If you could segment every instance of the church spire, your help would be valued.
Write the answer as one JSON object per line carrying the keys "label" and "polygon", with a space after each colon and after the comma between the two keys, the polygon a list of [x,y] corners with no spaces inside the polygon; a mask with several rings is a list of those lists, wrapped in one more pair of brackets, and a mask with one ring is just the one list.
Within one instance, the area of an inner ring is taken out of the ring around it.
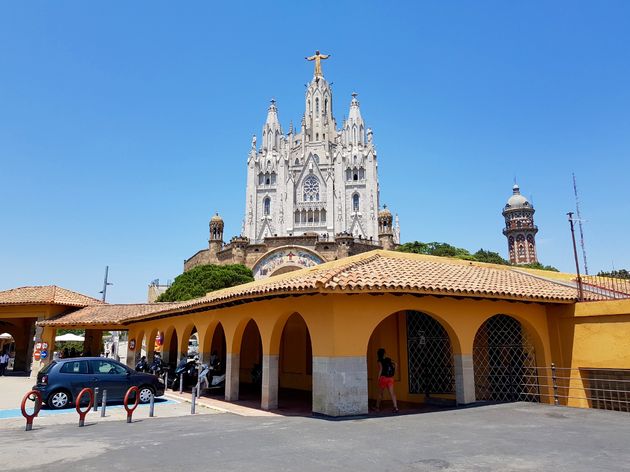
{"label": "church spire", "polygon": [[266,121],[263,127],[263,133],[262,135],[263,141],[262,145],[264,149],[270,150],[279,148],[282,132],[275,103],[275,99],[272,99],[269,107]]}
{"label": "church spire", "polygon": [[344,140],[345,143],[354,145],[365,144],[365,124],[361,114],[359,102],[357,99],[358,94],[354,92],[351,99],[349,114],[343,128]]}

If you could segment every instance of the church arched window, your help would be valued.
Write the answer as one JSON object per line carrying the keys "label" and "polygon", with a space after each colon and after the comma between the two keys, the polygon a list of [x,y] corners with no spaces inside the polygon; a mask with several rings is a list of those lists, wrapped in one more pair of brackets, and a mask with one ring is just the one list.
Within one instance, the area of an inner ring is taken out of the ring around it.
{"label": "church arched window", "polygon": [[350,168],[347,168],[346,171],[346,180],[350,181],[351,179],[352,181],[352,172]]}
{"label": "church arched window", "polygon": [[325,223],[326,221],[326,210],[324,209],[322,209],[320,213],[320,219],[322,223]]}
{"label": "church arched window", "polygon": [[324,114],[327,114],[328,110],[328,99],[326,98],[324,102]]}
{"label": "church arched window", "polygon": [[297,224],[301,223],[300,222],[300,213],[299,211],[295,211],[294,218],[294,222]]}
{"label": "church arched window", "polygon": [[314,175],[310,175],[303,181],[303,201],[319,201],[320,195],[320,187],[319,180]]}
{"label": "church arched window", "polygon": [[276,174],[277,173],[273,172],[271,174],[271,185],[275,185],[276,183]]}
{"label": "church arched window", "polygon": [[365,170],[362,166],[360,169],[359,167],[359,180],[364,180],[365,178]]}
{"label": "church arched window", "polygon": [[267,173],[265,175],[265,185],[269,185],[271,184],[271,180],[270,175],[271,174]]}
{"label": "church arched window", "polygon": [[319,100],[318,96],[315,100],[315,111],[316,115],[319,115],[320,108],[319,107]]}
{"label": "church arched window", "polygon": [[352,198],[353,211],[355,212],[359,212],[360,206],[360,197],[358,193],[355,193]]}
{"label": "church arched window", "polygon": [[265,174],[261,173],[259,175],[259,185],[263,185],[264,183],[264,175]]}
{"label": "church arched window", "polygon": [[524,257],[525,255],[525,249],[523,245],[521,244],[519,244],[518,249],[518,253],[519,257]]}
{"label": "church arched window", "polygon": [[300,162],[299,158],[296,158],[295,163],[295,165],[299,165],[300,163]]}
{"label": "church arched window", "polygon": [[353,179],[354,181],[358,181],[359,179],[358,169],[356,168],[354,168],[353,171]]}
{"label": "church arched window", "polygon": [[263,202],[264,210],[264,215],[266,216],[270,215],[270,211],[271,201],[270,197],[266,197]]}

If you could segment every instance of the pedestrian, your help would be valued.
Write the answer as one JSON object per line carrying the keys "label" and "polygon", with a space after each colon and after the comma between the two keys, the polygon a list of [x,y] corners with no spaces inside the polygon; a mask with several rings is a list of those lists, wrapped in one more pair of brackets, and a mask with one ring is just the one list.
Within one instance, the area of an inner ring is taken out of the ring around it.
{"label": "pedestrian", "polygon": [[70,350],[69,357],[73,358],[77,357],[77,352],[74,346]]}
{"label": "pedestrian", "polygon": [[10,356],[9,355],[7,351],[5,350],[0,356],[0,376],[4,376],[5,374],[6,369],[8,365]]}
{"label": "pedestrian", "polygon": [[67,347],[66,346],[63,350],[62,356],[60,357],[65,358],[69,358],[70,356],[69,351]]}
{"label": "pedestrian", "polygon": [[379,348],[377,352],[377,356],[379,368],[378,377],[379,396],[376,405],[376,410],[379,411],[381,402],[383,398],[385,390],[388,390],[393,403],[393,412],[398,413],[397,401],[394,389],[394,379],[396,364],[391,358],[385,356],[386,352],[384,348]]}

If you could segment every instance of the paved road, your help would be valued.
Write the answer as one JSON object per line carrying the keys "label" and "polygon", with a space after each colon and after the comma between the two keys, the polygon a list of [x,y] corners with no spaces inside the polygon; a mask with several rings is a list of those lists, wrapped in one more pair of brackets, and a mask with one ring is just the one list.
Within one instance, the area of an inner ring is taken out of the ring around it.
{"label": "paved road", "polygon": [[419,471],[611,471],[630,470],[630,414],[531,404],[511,404],[421,414],[338,421],[330,421],[307,417],[243,417],[227,413],[192,417],[146,419],[130,425],[123,422],[100,423],[84,428],[66,425],[43,427],[28,433],[19,430],[3,431],[0,452],[4,470],[89,471],[221,470],[226,471],[254,470],[259,471]]}

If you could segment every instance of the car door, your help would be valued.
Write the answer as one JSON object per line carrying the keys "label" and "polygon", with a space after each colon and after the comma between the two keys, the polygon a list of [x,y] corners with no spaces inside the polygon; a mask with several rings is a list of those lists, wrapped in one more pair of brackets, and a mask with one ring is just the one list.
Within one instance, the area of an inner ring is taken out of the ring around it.
{"label": "car door", "polygon": [[80,391],[84,388],[94,388],[94,378],[89,374],[88,363],[86,360],[74,360],[70,361],[64,362],[59,371],[59,383],[70,390],[73,399],[75,399]]}
{"label": "car door", "polygon": [[127,390],[128,376],[128,370],[121,365],[107,359],[90,360],[92,372],[95,380],[95,384],[99,389],[99,399],[102,394],[103,390],[107,390],[107,399],[113,401],[122,401]]}

